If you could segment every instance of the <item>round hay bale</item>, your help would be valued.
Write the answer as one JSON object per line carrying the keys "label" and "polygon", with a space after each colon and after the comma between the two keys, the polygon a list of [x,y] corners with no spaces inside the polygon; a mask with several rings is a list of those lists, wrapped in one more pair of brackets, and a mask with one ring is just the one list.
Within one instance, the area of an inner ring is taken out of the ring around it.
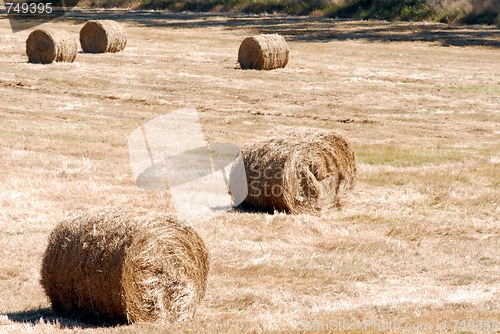
{"label": "round hay bale", "polygon": [[86,22],[82,29],[80,31],[80,41],[83,51],[87,53],[105,53],[107,52],[114,53],[122,51],[125,47],[127,42],[127,36],[125,30],[122,25],[121,25],[115,21],[109,20],[91,20]]}
{"label": "round hay bale", "polygon": [[270,70],[279,68],[283,68],[287,65],[289,57],[289,48],[284,38],[277,34],[262,34],[251,37],[248,37],[244,39],[240,46],[238,54],[238,61],[242,69]]}
{"label": "round hay bale", "polygon": [[39,63],[46,64],[54,62],[73,62],[76,57],[78,49],[78,44],[76,36],[74,34],[64,31],[43,29],[39,29],[31,32],[26,41],[26,51],[29,63]]}
{"label": "round hay bale", "polygon": [[[338,205],[339,195],[353,186],[356,173],[356,160],[355,155],[348,141],[341,135],[332,131],[308,128],[300,128],[296,129],[283,127],[271,130],[272,135],[261,139],[257,139],[243,146],[241,150],[247,177],[248,195],[242,204],[271,212],[275,210],[293,213],[310,213],[324,211],[334,208]],[[236,183],[236,179],[230,181]]]}
{"label": "round hay bale", "polygon": [[41,283],[57,315],[74,316],[97,322],[108,321],[119,323],[177,321],[188,319],[194,315],[197,305],[205,294],[209,264],[209,256],[202,239],[192,228],[180,225],[173,216],[148,216],[138,217],[126,212],[115,210],[105,210],[101,212],[88,212],[70,217],[59,223],[50,235],[49,242],[43,260],[41,274]]}

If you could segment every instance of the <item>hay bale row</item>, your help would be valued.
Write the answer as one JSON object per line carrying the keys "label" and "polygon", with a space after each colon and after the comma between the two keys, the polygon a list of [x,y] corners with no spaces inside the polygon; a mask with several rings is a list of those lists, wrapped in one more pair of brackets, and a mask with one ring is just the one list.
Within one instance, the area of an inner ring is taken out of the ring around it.
{"label": "hay bale row", "polygon": [[[78,40],[76,36],[68,32],[51,29],[38,29],[31,32],[26,42],[26,51],[29,63],[35,63],[48,64],[54,62],[73,62],[76,58],[78,50]],[[127,41],[127,36],[124,28],[118,22],[107,20],[99,21],[88,21],[83,27],[80,32],[80,41],[83,51],[89,53],[119,52],[125,48]]]}
{"label": "hay bale row", "polygon": [[242,69],[270,70],[279,68],[283,68],[287,65],[289,57],[289,48],[284,38],[277,34],[263,34],[245,38],[240,46],[238,54],[238,61]]}
{"label": "hay bale row", "polygon": [[114,323],[151,322],[160,321],[177,321],[191,318],[205,293],[209,264],[208,252],[201,238],[192,228],[180,225],[173,216],[148,216],[138,217],[123,211],[105,210],[101,212],[91,212],[75,215],[59,223],[50,235],[49,242],[42,262],[41,283],[57,315],[66,316],[77,316],[95,320],[110,321]]}
{"label": "hay bale row", "polygon": [[[245,38],[241,44],[238,53],[238,61],[242,69],[270,70],[279,68],[283,68],[287,65],[289,57],[289,48],[284,38],[277,34],[262,34]],[[62,61],[71,62],[75,60],[78,49],[74,36],[69,33],[61,31],[40,29],[32,32],[26,42],[26,51],[30,63],[49,63]],[[114,53],[122,51],[127,43],[127,35],[123,26],[113,20],[91,20],[86,22],[80,31],[80,44],[85,53]]]}
{"label": "hay bale row", "polygon": [[40,29],[31,32],[26,41],[26,54],[27,52],[29,62],[34,63],[48,64],[54,62],[73,62],[76,57],[78,49],[78,42],[76,36],[68,32],[49,29]]}
{"label": "hay bale row", "polygon": [[[243,146],[241,150],[247,178],[248,195],[242,204],[266,211],[280,211],[292,213],[318,212],[328,210],[337,206],[340,195],[353,186],[356,173],[356,160],[355,155],[347,139],[341,135],[332,131],[308,128],[288,128],[283,127],[271,130],[272,135],[257,139]],[[232,184],[237,184],[237,180],[231,179]]]}
{"label": "hay bale row", "polygon": [[98,21],[92,20],[86,22],[80,32],[80,41],[83,51],[87,53],[105,53],[107,52],[114,53],[122,51],[125,47],[127,43],[127,36],[124,27],[115,21],[107,20],[100,20]]}

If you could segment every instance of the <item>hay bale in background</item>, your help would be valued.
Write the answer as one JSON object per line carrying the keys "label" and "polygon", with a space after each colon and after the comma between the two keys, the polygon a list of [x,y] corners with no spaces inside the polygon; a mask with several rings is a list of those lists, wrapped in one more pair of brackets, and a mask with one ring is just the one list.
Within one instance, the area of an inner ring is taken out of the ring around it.
{"label": "hay bale in background", "polygon": [[[242,147],[242,156],[247,176],[248,195],[242,204],[247,205],[268,211],[278,210],[292,213],[315,212],[331,209],[338,204],[338,195],[353,187],[356,171],[356,160],[355,155],[348,141],[342,136],[332,131],[308,128],[300,128],[296,129],[281,127],[271,131],[271,135],[251,142]],[[232,183],[237,181],[232,179]]]}
{"label": "hay bale in background", "polygon": [[26,51],[29,63],[39,63],[46,64],[54,62],[73,62],[76,57],[78,49],[78,44],[76,36],[74,34],[64,31],[43,29],[39,29],[31,32],[26,41]]}
{"label": "hay bale in background", "polygon": [[135,217],[130,213],[114,210],[105,210],[80,214],[69,218],[58,224],[52,233],[42,262],[41,283],[57,315],[68,316],[78,315],[98,321],[104,320],[119,323],[130,322],[177,321],[190,318],[194,315],[197,305],[205,295],[209,262],[208,253],[200,236],[190,227],[181,226],[173,216],[151,216]]}
{"label": "hay bale in background", "polygon": [[83,51],[89,53],[103,53],[107,52],[114,53],[122,51],[125,47],[127,42],[127,36],[125,30],[122,25],[114,21],[108,20],[102,20],[96,21],[92,20],[87,22],[80,31],[80,41]]}
{"label": "hay bale in background", "polygon": [[271,69],[283,68],[287,65],[289,57],[289,48],[284,38],[277,34],[262,34],[251,37],[248,37],[244,39],[240,46],[238,54],[238,61],[242,69],[273,70]]}

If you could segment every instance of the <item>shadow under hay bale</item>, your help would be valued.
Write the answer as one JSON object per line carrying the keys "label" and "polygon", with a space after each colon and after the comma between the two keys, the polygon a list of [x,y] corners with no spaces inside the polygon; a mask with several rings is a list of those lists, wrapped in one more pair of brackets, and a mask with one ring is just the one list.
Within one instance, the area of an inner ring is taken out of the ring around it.
{"label": "shadow under hay bale", "polygon": [[238,61],[242,69],[270,70],[279,68],[283,68],[287,65],[289,58],[289,48],[284,38],[277,34],[262,34],[251,37],[248,37],[244,39],[240,46],[238,54]]}
{"label": "shadow under hay bale", "polygon": [[[247,177],[248,194],[241,207],[248,207],[270,212],[275,210],[293,213],[310,213],[330,210],[338,205],[339,196],[354,185],[356,170],[356,160],[355,155],[348,141],[341,135],[332,131],[308,128],[290,128],[280,127],[271,131],[272,135],[257,139],[243,146],[241,150]],[[231,177],[230,182],[238,181]]]}
{"label": "shadow under hay bale", "polygon": [[24,324],[24,325],[29,324],[34,326],[41,323],[57,323],[60,328],[67,329],[74,329],[91,328],[114,327],[118,324],[102,321],[96,321],[99,319],[88,319],[89,321],[81,317],[65,318],[56,316],[55,312],[50,308],[36,308],[17,312],[10,312],[6,313],[8,319],[13,322]]}
{"label": "shadow under hay bale", "polygon": [[82,29],[80,31],[80,41],[83,51],[87,53],[114,53],[122,51],[125,47],[127,43],[127,35],[124,27],[115,21],[107,20],[92,20],[86,22]]}
{"label": "shadow under hay bale", "polygon": [[51,234],[42,264],[41,283],[57,315],[120,323],[147,322],[173,322],[191,318],[205,294],[210,257],[202,239],[192,228],[180,225],[173,216],[146,216],[138,217],[130,213],[110,209],[99,212],[88,212],[73,216],[59,223]]}
{"label": "shadow under hay bale", "polygon": [[52,30],[46,29],[39,29],[31,32],[26,41],[26,51],[29,63],[35,63],[48,64],[54,62],[73,62],[76,58],[78,47],[77,37],[73,34],[65,31]]}

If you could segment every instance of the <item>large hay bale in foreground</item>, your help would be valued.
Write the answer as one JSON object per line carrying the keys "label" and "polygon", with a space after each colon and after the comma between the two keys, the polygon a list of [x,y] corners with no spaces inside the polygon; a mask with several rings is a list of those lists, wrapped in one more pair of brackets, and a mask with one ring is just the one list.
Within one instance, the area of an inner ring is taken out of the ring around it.
{"label": "large hay bale in foreground", "polygon": [[180,225],[173,216],[151,216],[135,217],[130,213],[114,210],[105,210],[101,212],[89,212],[70,217],[58,224],[52,233],[42,262],[41,283],[57,315],[66,316],[77,316],[96,321],[109,321],[119,323],[177,321],[191,318],[205,293],[209,262],[208,253],[202,239],[192,228]]}
{"label": "large hay bale in foreground", "polygon": [[127,36],[124,27],[115,21],[109,20],[91,20],[86,22],[82,29],[80,31],[80,41],[83,51],[87,53],[105,53],[107,52],[114,53],[122,51],[125,47],[127,42]]}
{"label": "large hay bale in foreground", "polygon": [[54,62],[73,62],[77,56],[78,46],[77,38],[74,34],[64,31],[45,29],[39,29],[31,32],[26,41],[26,52],[28,57],[28,61],[32,63],[39,63],[46,64]]}
{"label": "large hay bale in foreground", "polygon": [[289,57],[289,48],[284,38],[277,34],[262,34],[251,37],[248,37],[244,39],[240,46],[238,54],[238,61],[242,69],[273,70],[271,69],[283,68],[287,65]]}
{"label": "large hay bale in foreground", "polygon": [[[339,194],[353,187],[356,171],[356,160],[355,155],[348,141],[341,135],[332,131],[308,128],[288,128],[282,127],[270,131],[271,135],[252,141],[241,148],[242,156],[247,176],[248,195],[242,204],[269,211],[275,210],[293,213],[315,212],[324,211],[334,208],[338,204]],[[234,184],[237,180],[230,180]]]}

